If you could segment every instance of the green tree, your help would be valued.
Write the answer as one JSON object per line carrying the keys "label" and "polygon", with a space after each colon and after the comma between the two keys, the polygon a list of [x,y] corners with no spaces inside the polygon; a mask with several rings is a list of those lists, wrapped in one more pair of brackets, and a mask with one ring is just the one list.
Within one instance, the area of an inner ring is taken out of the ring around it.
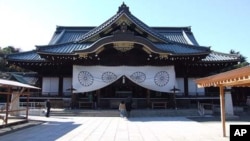
{"label": "green tree", "polygon": [[241,53],[236,51],[232,49],[231,49],[229,53],[231,54],[235,54],[239,56],[239,60],[240,59],[238,64],[231,66],[228,67],[221,70],[219,71],[222,72],[223,72],[231,70],[238,68],[240,68],[248,65],[250,64],[246,61],[246,57],[241,54]]}
{"label": "green tree", "polygon": [[240,54],[239,50],[237,53],[235,50],[231,49],[230,52],[230,54],[234,54],[239,55],[240,61],[240,63],[248,62],[246,61],[247,57],[246,57],[241,54]]}
{"label": "green tree", "polygon": [[22,69],[18,67],[12,66],[7,66],[6,63],[5,56],[9,54],[16,53],[20,52],[20,49],[18,48],[16,48],[12,46],[8,46],[3,48],[0,47],[0,72],[15,71],[22,71]]}

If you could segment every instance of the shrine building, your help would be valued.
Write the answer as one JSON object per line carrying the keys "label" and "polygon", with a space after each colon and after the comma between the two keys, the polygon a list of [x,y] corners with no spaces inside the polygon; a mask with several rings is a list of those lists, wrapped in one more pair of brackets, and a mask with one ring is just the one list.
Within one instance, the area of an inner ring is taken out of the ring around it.
{"label": "shrine building", "polygon": [[118,103],[123,99],[129,96],[133,98],[134,103],[134,108],[142,108],[151,107],[151,102],[158,102],[167,101],[170,108],[171,106],[172,93],[176,94],[177,105],[185,107],[185,104],[192,104],[191,97],[204,97],[209,96],[209,92],[214,91],[207,88],[197,88],[195,79],[217,73],[222,69],[238,63],[240,58],[236,55],[218,52],[213,50],[208,46],[203,46],[199,45],[192,31],[190,26],[184,27],[151,27],[133,15],[128,6],[123,3],[115,14],[110,18],[98,26],[57,26],[56,31],[47,45],[37,45],[35,50],[8,55],[7,58],[8,65],[15,65],[20,67],[37,73],[38,81],[36,86],[42,89],[33,94],[33,98],[51,98],[64,100],[68,98],[77,108],[84,108],[82,104],[90,102],[90,99],[93,94],[97,94],[98,104],[98,108],[116,108]]}

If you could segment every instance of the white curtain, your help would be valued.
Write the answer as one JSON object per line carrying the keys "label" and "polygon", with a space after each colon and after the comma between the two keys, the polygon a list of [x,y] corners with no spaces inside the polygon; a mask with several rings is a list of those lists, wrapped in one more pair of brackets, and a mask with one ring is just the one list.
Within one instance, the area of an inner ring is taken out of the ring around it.
{"label": "white curtain", "polygon": [[47,94],[54,95],[58,95],[59,87],[59,78],[57,77],[43,77],[42,90],[42,95],[49,95]]}
{"label": "white curtain", "polygon": [[170,92],[171,89],[175,86],[176,78],[174,68],[174,66],[118,66],[80,66],[74,65],[73,68],[73,87],[77,90],[73,91],[76,93],[81,92],[87,92],[96,90],[104,87],[108,85],[109,85],[117,80],[121,77],[125,77],[129,79],[136,84],[148,89],[161,92]]}

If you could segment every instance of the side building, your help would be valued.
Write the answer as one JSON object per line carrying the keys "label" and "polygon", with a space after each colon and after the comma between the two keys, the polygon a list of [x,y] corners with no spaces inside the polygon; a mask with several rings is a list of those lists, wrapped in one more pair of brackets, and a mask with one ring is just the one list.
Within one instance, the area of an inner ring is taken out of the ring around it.
{"label": "side building", "polygon": [[95,27],[80,27],[58,26],[51,40],[48,45],[36,46],[36,50],[7,55],[7,61],[9,65],[15,65],[32,71],[37,73],[39,84],[41,91],[37,96],[41,99],[47,97],[63,99],[69,98],[75,107],[81,107],[81,104],[88,103],[92,95],[96,94],[99,108],[115,108],[120,100],[129,96],[133,97],[135,108],[142,108],[149,107],[153,102],[169,101],[168,106],[171,107],[171,100],[175,92],[178,105],[184,107],[191,104],[191,97],[203,96],[208,96],[209,90],[202,89],[198,89],[193,79],[209,75],[229,66],[239,63],[239,56],[235,55],[217,52],[212,50],[207,46],[202,46],[198,44],[191,30],[191,27],[150,27],[132,14],[127,6],[123,3],[119,8],[117,13],[99,26]]}

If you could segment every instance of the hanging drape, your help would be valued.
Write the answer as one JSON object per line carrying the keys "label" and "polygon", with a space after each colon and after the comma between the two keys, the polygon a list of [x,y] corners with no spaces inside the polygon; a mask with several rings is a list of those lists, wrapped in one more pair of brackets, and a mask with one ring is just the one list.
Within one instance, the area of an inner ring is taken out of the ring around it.
{"label": "hanging drape", "polygon": [[148,89],[161,92],[170,92],[171,89],[175,86],[176,78],[174,68],[174,66],[82,66],[74,65],[73,68],[73,86],[76,90],[73,93],[86,92],[97,90],[111,84],[123,76],[129,79],[136,84]]}

